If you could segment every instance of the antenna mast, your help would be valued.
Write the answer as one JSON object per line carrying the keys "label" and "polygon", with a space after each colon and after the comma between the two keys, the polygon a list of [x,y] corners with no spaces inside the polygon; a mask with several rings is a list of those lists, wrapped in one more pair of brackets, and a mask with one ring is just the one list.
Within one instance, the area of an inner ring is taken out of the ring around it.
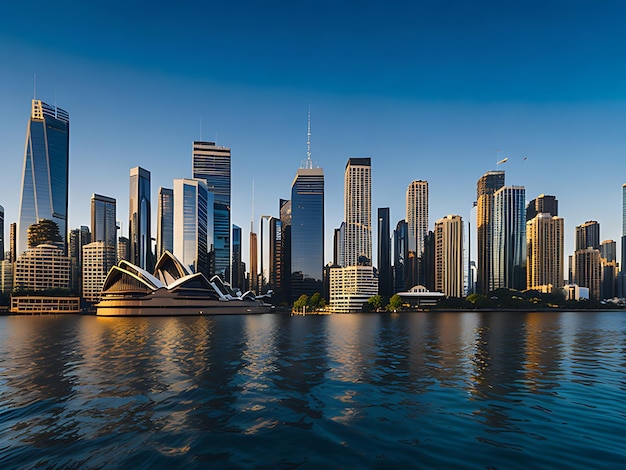
{"label": "antenna mast", "polygon": [[310,169],[314,168],[311,159],[311,122],[310,107],[309,105],[308,115],[307,136],[307,159],[306,163],[305,168]]}

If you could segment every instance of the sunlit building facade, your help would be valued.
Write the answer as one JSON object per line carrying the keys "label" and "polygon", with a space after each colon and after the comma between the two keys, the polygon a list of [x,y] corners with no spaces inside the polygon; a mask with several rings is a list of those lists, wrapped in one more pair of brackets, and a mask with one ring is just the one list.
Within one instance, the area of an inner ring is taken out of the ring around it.
{"label": "sunlit building facade", "polygon": [[18,256],[15,264],[14,279],[14,287],[20,291],[26,291],[35,292],[55,289],[64,290],[69,290],[70,286],[70,260],[59,247],[54,245],[43,244],[30,249]]}
{"label": "sunlit building facade", "polygon": [[116,263],[116,247],[103,241],[94,241],[82,247],[82,296],[84,300],[91,303],[95,303],[99,301],[101,297],[101,293],[104,282],[109,271]]}
{"label": "sunlit building facade", "polygon": [[67,237],[69,150],[69,114],[64,110],[35,99],[32,103],[31,114],[28,125],[26,139],[17,230],[18,234],[17,245],[17,256],[28,249],[27,236],[28,227],[42,219],[52,220],[58,225],[63,245],[63,254],[67,251],[66,241]]}
{"label": "sunlit building facade", "polygon": [[343,313],[360,312],[367,302],[369,298],[378,294],[378,279],[372,266],[347,266],[349,267],[330,268],[330,310],[335,313]]}
{"label": "sunlit building facade", "polygon": [[485,294],[495,289],[494,274],[494,263],[493,259],[494,247],[494,193],[499,189],[503,187],[505,182],[505,175],[504,171],[489,171],[478,180],[477,185],[476,217],[477,231],[477,252],[478,272],[476,284],[477,293],[481,294]]}
{"label": "sunlit building facade", "polygon": [[464,297],[464,291],[463,237],[463,221],[460,215],[449,215],[436,221],[434,233],[435,248],[434,253],[435,290],[442,293],[450,297]]}
{"label": "sunlit building facade", "polygon": [[344,182],[344,221],[345,225],[344,240],[344,266],[368,266],[372,265],[371,191],[372,180],[371,169],[371,157],[363,158],[349,158],[345,169]]}
{"label": "sunlit building facade", "polygon": [[549,213],[539,213],[526,222],[526,242],[527,246],[526,281],[527,288],[549,292],[556,288],[564,287],[564,219],[557,216],[553,216]]}

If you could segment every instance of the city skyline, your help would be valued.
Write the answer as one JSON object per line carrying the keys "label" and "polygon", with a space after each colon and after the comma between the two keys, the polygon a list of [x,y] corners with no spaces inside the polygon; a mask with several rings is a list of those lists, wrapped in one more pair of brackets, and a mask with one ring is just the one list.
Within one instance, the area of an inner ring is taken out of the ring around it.
{"label": "city skyline", "polygon": [[[626,179],[620,170],[626,146],[623,129],[626,116],[624,39],[619,23],[625,7],[618,3],[588,6],[557,2],[542,6],[485,4],[475,9],[461,2],[442,8],[421,3],[391,7],[371,3],[355,9],[348,5],[314,8],[297,28],[290,19],[300,16],[297,7],[275,7],[265,13],[252,3],[242,24],[230,6],[214,6],[221,21],[211,33],[186,11],[152,12],[149,21],[137,28],[133,21],[123,16],[115,23],[120,34],[111,39],[105,24],[119,12],[94,11],[88,6],[46,11],[59,28],[54,46],[44,33],[30,27],[31,14],[21,5],[8,5],[0,23],[0,59],[6,65],[0,95],[4,103],[0,116],[0,137],[4,179],[0,194],[0,203],[5,209],[5,228],[17,220],[19,187],[24,153],[24,131],[33,94],[33,74],[37,75],[35,97],[67,109],[71,116],[69,230],[89,223],[90,194],[105,194],[118,200],[118,217],[127,233],[128,168],[139,166],[151,172],[153,201],[159,186],[170,187],[172,178],[190,177],[188,154],[194,140],[210,140],[232,149],[233,198],[232,223],[244,228],[250,225],[253,178],[255,181],[255,213],[277,215],[277,199],[288,197],[293,174],[306,156],[306,115],[310,104],[315,161],[325,171],[325,262],[332,260],[332,232],[342,221],[343,166],[349,157],[372,157],[372,210],[389,206],[391,227],[404,217],[404,191],[413,179],[429,181],[430,220],[457,213],[470,222],[476,180],[489,169],[505,169],[508,184],[525,187],[528,201],[542,194],[556,195],[564,222],[566,256],[574,252],[574,228],[590,219],[600,222],[602,239],[620,240],[620,188]],[[206,66],[190,59],[205,44],[212,44]],[[167,35],[170,46],[155,32],[161,25],[186,34]],[[247,262],[248,238],[244,234],[242,251]],[[260,30],[265,18],[276,31]],[[597,177],[588,170],[596,164]],[[98,167],[97,179],[89,178]]]}

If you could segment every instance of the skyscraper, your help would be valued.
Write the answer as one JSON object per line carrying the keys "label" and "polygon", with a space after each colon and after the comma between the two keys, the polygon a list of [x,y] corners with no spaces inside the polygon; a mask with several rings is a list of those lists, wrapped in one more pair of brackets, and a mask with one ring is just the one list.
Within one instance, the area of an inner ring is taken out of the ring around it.
{"label": "skyscraper", "polygon": [[200,272],[209,278],[209,248],[210,238],[208,234],[209,225],[208,221],[211,216],[213,194],[208,192],[207,187],[204,180],[194,179],[175,179],[173,191],[174,195],[174,206],[173,215],[174,235],[173,239],[174,255],[194,272]]}
{"label": "skyscraper", "polygon": [[409,270],[409,283],[412,285],[424,284],[420,274],[421,270],[421,259],[424,252],[424,240],[428,232],[428,182],[420,180],[414,181],[408,186],[406,193],[406,219],[408,226],[409,258],[410,263]]}
{"label": "skyscraper", "polygon": [[140,167],[135,167],[130,170],[130,197],[129,224],[130,262],[150,272],[152,271],[154,262],[151,251],[151,209],[150,186],[150,172]]}
{"label": "skyscraper", "polygon": [[9,260],[12,263],[16,261],[17,255],[17,250],[16,246],[17,240],[17,224],[14,222],[10,224],[10,239],[9,243],[10,243],[9,249],[10,253]]}
{"label": "skyscraper", "polygon": [[505,175],[504,171],[489,171],[480,178],[477,183],[477,200],[476,204],[477,212],[477,249],[478,273],[476,285],[477,293],[485,294],[494,289],[493,243],[493,200],[495,191],[504,186],[505,179]]}
{"label": "skyscraper", "polygon": [[602,271],[600,252],[600,227],[598,221],[588,221],[576,227],[574,262],[574,282],[580,286],[589,288],[589,295],[591,299],[599,300],[601,295],[600,291]]}
{"label": "skyscraper", "polygon": [[160,187],[158,194],[157,225],[157,232],[156,241],[157,245],[156,254],[158,260],[165,251],[169,251],[173,253],[173,232],[174,228],[173,224],[174,204],[174,194],[172,189]]}
{"label": "skyscraper", "polygon": [[451,297],[463,297],[464,293],[464,274],[463,251],[463,222],[461,216],[455,215],[449,215],[436,221],[434,233],[435,241],[435,290],[443,293]]}
{"label": "skyscraper", "polygon": [[213,248],[211,256],[212,264],[211,274],[218,274],[224,279],[230,268],[231,197],[231,152],[230,148],[218,146],[213,142],[194,141],[192,155],[192,174],[194,179],[201,179],[205,181],[208,191],[214,194],[213,220],[211,224],[213,232]]}
{"label": "skyscraper", "polygon": [[385,208],[378,208],[378,257],[379,289],[379,294],[388,298],[393,294],[393,275],[391,263],[391,250],[390,227],[390,211],[388,207]]}
{"label": "skyscraper", "polygon": [[4,207],[0,205],[0,261],[1,261],[5,259],[5,253],[4,232],[4,219],[5,215],[4,211]]}
{"label": "skyscraper", "polygon": [[600,227],[598,221],[586,221],[585,223],[576,227],[575,248],[577,250],[583,250],[589,247],[596,249],[600,249]]}
{"label": "skyscraper", "polygon": [[69,145],[69,114],[64,110],[35,99],[32,103],[31,115],[27,129],[18,223],[17,256],[28,250],[27,235],[28,227],[42,219],[52,220],[58,225],[63,244],[63,253],[67,253],[67,236]]}
{"label": "skyscraper", "polygon": [[408,223],[403,219],[397,223],[396,228],[394,231],[394,292],[399,292],[407,290],[411,287],[407,285],[407,267],[406,267],[408,256]]}
{"label": "skyscraper", "polygon": [[526,288],[549,291],[548,287],[559,288],[563,286],[564,280],[564,219],[557,216],[552,216],[548,213],[539,213],[526,222],[527,261],[526,266],[527,271],[526,282]]}
{"label": "skyscraper", "polygon": [[494,193],[493,228],[493,289],[502,288],[510,288],[518,290],[526,290],[526,248],[525,187],[506,186],[499,189]]}
{"label": "skyscraper", "polygon": [[242,231],[240,227],[236,225],[232,225],[232,263],[231,284],[233,288],[243,291],[247,290],[245,284],[245,269],[242,263]]}
{"label": "skyscraper", "polygon": [[81,227],[70,231],[69,235],[68,252],[68,256],[70,260],[70,290],[78,296],[82,291],[82,281],[83,247],[91,242],[91,234],[89,228],[90,227],[82,226]]}
{"label": "skyscraper", "polygon": [[534,199],[529,202],[526,208],[526,220],[527,222],[541,213],[546,213],[552,216],[558,216],[558,201],[555,196],[542,194],[535,199]]}
{"label": "skyscraper", "polygon": [[291,228],[292,219],[291,200],[279,199],[279,207],[282,235],[281,233],[282,251],[282,265],[280,274],[281,278],[280,282],[281,286],[281,292],[278,293],[278,299],[284,301],[289,302],[292,300],[291,289]]}
{"label": "skyscraper", "polygon": [[92,194],[91,201],[91,242],[103,241],[108,246],[116,246],[117,239],[116,206],[116,199],[98,194]]}
{"label": "skyscraper", "polygon": [[371,158],[365,158],[349,158],[346,166],[344,178],[344,220],[345,224],[344,245],[344,266],[372,266],[371,202]]}

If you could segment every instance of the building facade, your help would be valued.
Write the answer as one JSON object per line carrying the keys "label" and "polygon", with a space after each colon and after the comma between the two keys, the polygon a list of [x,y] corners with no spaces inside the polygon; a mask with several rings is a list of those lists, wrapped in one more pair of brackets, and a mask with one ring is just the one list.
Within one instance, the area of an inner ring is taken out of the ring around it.
{"label": "building facade", "polygon": [[68,256],[70,260],[70,289],[74,294],[79,295],[82,290],[82,248],[84,246],[92,241],[91,233],[88,226],[80,226],[82,227],[70,231],[68,247]]}
{"label": "building facade", "polygon": [[558,216],[558,201],[555,196],[542,194],[534,199],[530,201],[526,207],[526,220],[527,222],[535,217],[541,213],[546,213],[552,216]]}
{"label": "building facade", "polygon": [[157,218],[156,253],[158,260],[166,250],[173,253],[174,224],[173,226],[174,208],[174,196],[173,189],[160,187],[158,193]]}
{"label": "building facade", "polygon": [[63,252],[67,253],[67,234],[69,154],[69,114],[64,110],[55,106],[51,106],[35,98],[32,102],[31,114],[28,125],[26,139],[17,230],[17,256],[28,249],[27,236],[28,227],[42,219],[52,220],[58,225],[63,244]]}
{"label": "building facade", "polygon": [[494,192],[493,209],[493,252],[492,256],[493,276],[493,289],[506,288],[521,290],[526,289],[526,247],[525,188],[516,186],[505,186]]}
{"label": "building facade", "polygon": [[505,175],[504,171],[489,171],[480,178],[477,183],[476,219],[477,231],[477,253],[478,271],[476,283],[476,289],[478,294],[486,294],[494,289],[494,264],[493,260],[494,246],[493,238],[494,226],[494,193],[499,189],[504,186],[505,180]]}
{"label": "building facade", "polygon": [[422,268],[421,262],[425,247],[424,242],[428,232],[428,181],[417,180],[411,183],[408,187],[406,193],[406,219],[408,226],[409,260],[408,273],[410,285],[418,285],[423,283]]}
{"label": "building facade", "polygon": [[372,266],[371,193],[372,178],[371,173],[371,158],[350,158],[346,164],[344,179],[344,221],[345,225],[344,244],[344,266]]}
{"label": "building facade", "polygon": [[93,194],[91,198],[91,239],[93,242],[98,241],[104,241],[107,245],[115,247],[117,240],[116,199],[98,194]]}
{"label": "building facade", "polygon": [[95,241],[83,246],[82,254],[82,296],[84,300],[91,303],[97,303],[100,299],[103,285],[109,271],[115,264],[116,258],[116,247],[103,241]]}
{"label": "building facade", "polygon": [[0,205],[0,261],[3,261],[5,258],[5,244],[4,233],[5,229],[4,222],[5,216],[4,207]]}
{"label": "building facade", "polygon": [[21,291],[35,292],[49,290],[60,290],[69,291],[70,287],[70,258],[64,254],[63,250],[54,245],[43,244],[28,250],[17,258],[15,265],[14,278],[14,286],[16,290]]}
{"label": "building facade", "polygon": [[358,312],[362,311],[363,305],[366,304],[369,298],[378,294],[378,279],[372,266],[349,266],[347,267],[330,268],[330,310],[335,313],[343,313]]}
{"label": "building facade", "polygon": [[564,287],[564,219],[557,216],[553,216],[549,213],[539,213],[526,222],[526,244],[527,259],[526,268],[527,272],[526,281],[527,288],[549,292],[553,289]]}
{"label": "building facade", "polygon": [[130,170],[130,197],[129,220],[129,252],[130,262],[150,272],[154,269],[154,263],[151,244],[151,199],[150,195],[151,187],[151,176],[149,171],[139,167],[135,167]]}
{"label": "building facade", "polygon": [[390,212],[389,207],[385,208],[378,208],[378,255],[377,259],[379,282],[379,294],[387,298],[393,296],[393,275],[391,259]]}
{"label": "building facade", "polygon": [[434,265],[435,277],[435,291],[441,292],[450,297],[464,297],[464,274],[463,251],[463,221],[460,215],[449,215],[436,221],[434,233],[435,247],[435,261]]}

